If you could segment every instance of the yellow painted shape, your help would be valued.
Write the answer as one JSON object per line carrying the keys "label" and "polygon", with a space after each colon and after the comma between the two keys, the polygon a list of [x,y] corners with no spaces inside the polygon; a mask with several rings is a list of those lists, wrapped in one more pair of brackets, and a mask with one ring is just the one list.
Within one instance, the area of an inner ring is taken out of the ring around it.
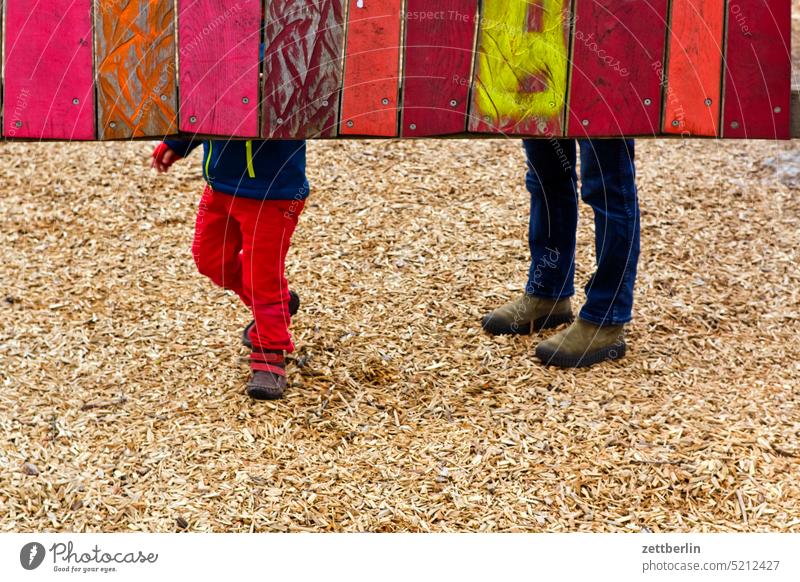
{"label": "yellow painted shape", "polygon": [[[518,122],[532,118],[551,118],[560,114],[565,104],[568,54],[564,28],[567,15],[563,0],[486,0],[481,22],[478,63],[478,82],[476,88],[477,110],[481,117],[488,116],[501,125],[506,121]],[[536,75],[548,80],[544,92],[521,92],[525,79]],[[537,2],[543,8],[541,31],[528,31],[528,10],[535,10]]]}

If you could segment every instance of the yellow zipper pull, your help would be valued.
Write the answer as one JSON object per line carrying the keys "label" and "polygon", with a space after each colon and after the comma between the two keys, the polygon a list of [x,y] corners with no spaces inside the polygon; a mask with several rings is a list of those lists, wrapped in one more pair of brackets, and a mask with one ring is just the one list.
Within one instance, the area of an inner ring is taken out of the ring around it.
{"label": "yellow zipper pull", "polygon": [[246,140],[246,156],[248,175],[251,178],[255,178],[255,173],[253,164],[252,153],[252,140]]}

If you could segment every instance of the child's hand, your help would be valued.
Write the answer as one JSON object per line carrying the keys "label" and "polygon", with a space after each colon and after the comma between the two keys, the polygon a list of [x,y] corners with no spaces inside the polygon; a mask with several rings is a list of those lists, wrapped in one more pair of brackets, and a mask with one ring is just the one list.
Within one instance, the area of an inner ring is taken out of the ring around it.
{"label": "child's hand", "polygon": [[152,160],[151,167],[155,168],[160,173],[167,172],[173,163],[181,159],[181,157],[165,143],[161,142],[154,150],[152,154]]}

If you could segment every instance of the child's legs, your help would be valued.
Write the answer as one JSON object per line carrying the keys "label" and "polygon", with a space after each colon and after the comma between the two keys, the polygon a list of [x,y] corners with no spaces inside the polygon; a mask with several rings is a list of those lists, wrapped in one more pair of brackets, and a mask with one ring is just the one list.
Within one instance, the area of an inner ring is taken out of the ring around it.
{"label": "child's legs", "polygon": [[193,256],[199,272],[209,278],[217,285],[236,292],[246,305],[250,306],[250,300],[242,285],[242,261],[240,253],[242,246],[242,238],[239,224],[231,212],[232,196],[214,191],[207,186],[201,199],[196,221],[195,235],[192,247]]}
{"label": "child's legs", "polygon": [[289,332],[290,316],[288,309],[289,292],[285,274],[285,259],[298,218],[304,206],[304,201],[292,200],[263,200],[235,199],[234,212],[241,226],[243,241],[243,286],[245,294],[251,298],[251,304],[255,325],[250,336],[254,348],[293,351],[293,346]]}

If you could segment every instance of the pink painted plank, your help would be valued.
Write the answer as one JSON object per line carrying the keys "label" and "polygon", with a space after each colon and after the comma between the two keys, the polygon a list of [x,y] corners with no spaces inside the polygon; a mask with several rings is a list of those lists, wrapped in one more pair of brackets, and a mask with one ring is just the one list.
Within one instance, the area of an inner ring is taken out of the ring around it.
{"label": "pink painted plank", "polygon": [[466,131],[466,122],[478,0],[407,0],[404,80],[401,134],[407,137],[420,137],[460,133]]}
{"label": "pink painted plank", "polygon": [[233,3],[223,0],[178,0],[180,95],[179,127],[182,132],[214,135],[255,137],[259,135],[258,108],[259,62],[261,3],[253,0]]}
{"label": "pink painted plank", "polygon": [[4,132],[7,138],[90,140],[95,138],[95,121],[93,83],[91,0],[40,0],[36,2],[7,2],[5,50]]}
{"label": "pink painted plank", "polygon": [[668,0],[575,0],[575,8],[568,124],[568,135],[574,137],[608,137],[626,135],[656,135],[660,133],[662,83],[661,78],[665,49]]}
{"label": "pink painted plank", "polygon": [[790,51],[791,21],[791,0],[737,0],[729,4],[725,86],[723,138],[747,138],[790,139],[791,60]]}

